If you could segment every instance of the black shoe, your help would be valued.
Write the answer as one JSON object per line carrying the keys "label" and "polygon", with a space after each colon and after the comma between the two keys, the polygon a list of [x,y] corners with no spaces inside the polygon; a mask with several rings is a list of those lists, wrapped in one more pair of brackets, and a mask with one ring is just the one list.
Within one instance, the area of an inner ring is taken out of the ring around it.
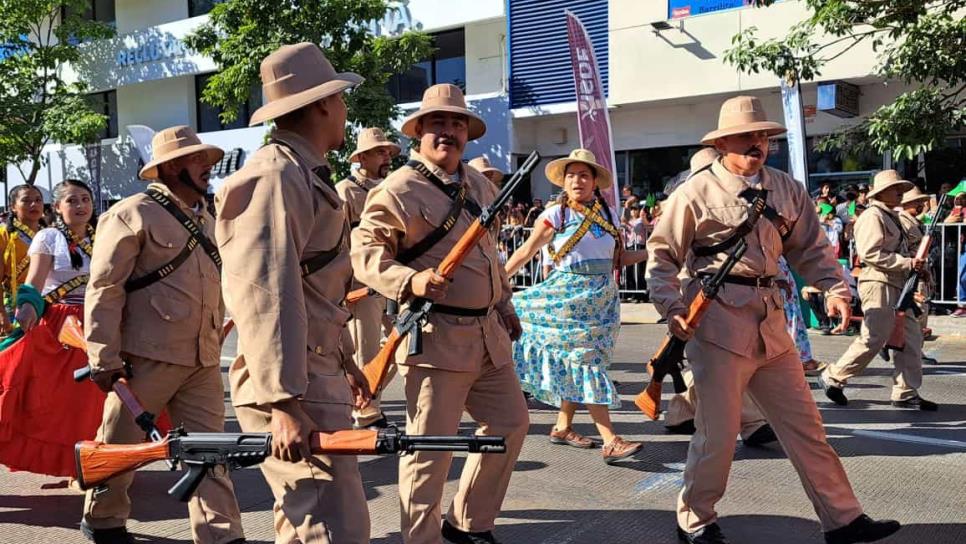
{"label": "black shoe", "polygon": [[454,544],[500,544],[493,535],[491,531],[477,532],[467,532],[459,530],[450,524],[448,520],[444,520],[442,524],[441,535],[448,541]]}
{"label": "black shoe", "polygon": [[891,355],[889,349],[890,348],[883,348],[880,352],[880,356],[884,361],[889,362],[891,359]]}
{"label": "black shoe", "polygon": [[892,407],[910,409],[917,409],[923,411],[938,411],[938,404],[937,404],[917,396],[901,401],[892,401]]}
{"label": "black shoe", "polygon": [[366,425],[353,424],[353,429],[359,430],[363,429],[370,430],[377,430],[389,427],[389,423],[384,413],[380,418]]}
{"label": "black shoe", "polygon": [[85,521],[81,521],[80,526],[80,530],[85,538],[97,544],[136,544],[136,542],[128,532],[125,527],[121,527],[105,529],[92,529]]}
{"label": "black shoe", "polygon": [[819,384],[822,388],[829,399],[839,406],[845,406],[848,404],[848,400],[844,393],[843,388],[829,385],[821,375],[817,379]]}
{"label": "black shoe", "polygon": [[677,532],[678,539],[682,542],[690,544],[729,544],[729,542],[724,536],[716,522],[704,527],[693,533],[689,533],[678,527]]}
{"label": "black shoe", "polygon": [[768,444],[776,442],[778,439],[770,425],[766,423],[763,425],[748,437],[743,440],[744,445],[752,447],[763,447]]}
{"label": "black shoe", "polygon": [[889,536],[898,531],[902,527],[898,521],[890,520],[875,521],[863,513],[847,526],[824,533],[826,544],[848,544],[864,542],[873,542]]}
{"label": "black shoe", "polygon": [[939,361],[934,358],[925,356],[923,356],[922,359],[923,364],[930,365],[938,365]]}
{"label": "black shoe", "polygon": [[665,425],[666,432],[670,434],[691,435],[695,434],[696,430],[693,419],[690,419],[675,425]]}

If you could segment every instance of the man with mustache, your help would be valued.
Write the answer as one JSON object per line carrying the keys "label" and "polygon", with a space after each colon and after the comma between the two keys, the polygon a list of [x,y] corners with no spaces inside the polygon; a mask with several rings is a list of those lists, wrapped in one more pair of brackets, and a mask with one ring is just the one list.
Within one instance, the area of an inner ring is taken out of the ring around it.
{"label": "man with mustache", "polygon": [[347,109],[342,93],[363,81],[354,73],[337,73],[317,45],[305,42],[281,47],[261,61],[260,72],[266,103],[252,114],[251,125],[275,121],[267,144],[250,157],[244,167],[227,179],[216,194],[216,235],[224,260],[224,298],[238,330],[238,354],[229,371],[233,405],[243,432],[272,432],[272,455],[259,466],[274,496],[276,542],[368,544],[370,529],[369,516],[356,457],[311,454],[309,432],[350,429],[352,407],[363,408],[369,398],[364,377],[351,359],[351,339],[344,326],[350,316],[343,303],[353,278],[348,249],[349,226],[342,201],[333,188],[326,152],[343,147]]}
{"label": "man with mustache", "polygon": [[[700,143],[714,146],[722,156],[679,187],[665,203],[663,216],[648,241],[647,281],[657,308],[668,320],[669,333],[688,342],[686,349],[700,402],[696,403],[695,432],[690,444],[683,485],[677,504],[677,535],[681,541],[693,544],[728,543],[718,525],[715,505],[724,494],[740,426],[743,394],[747,391],[764,414],[798,473],[823,527],[827,544],[844,544],[879,540],[900,529],[897,521],[876,522],[864,515],[837,455],[828,444],[820,416],[803,373],[799,353],[786,330],[782,297],[774,280],[782,254],[809,284],[828,292],[828,312],[848,320],[850,293],[842,277],[840,266],[826,249],[828,244],[804,186],[784,173],[765,166],[770,137],[786,132],[781,125],[768,121],[759,99],[741,95],[723,102],[717,129],[707,134]],[[691,301],[701,288],[700,280],[716,272],[742,237],[748,245],[697,329],[690,327],[684,317]],[[752,224],[749,220],[749,202],[765,197],[766,213]],[[682,291],[679,275],[683,268],[688,272]]]}
{"label": "man with mustache", "polygon": [[[345,211],[352,229],[358,226],[368,193],[374,188],[389,174],[392,159],[400,153],[400,146],[388,140],[380,128],[366,128],[360,132],[356,149],[350,156],[350,162],[359,165],[353,173],[335,185],[335,189],[345,204]],[[386,299],[378,295],[370,295],[349,306],[353,318],[346,324],[354,344],[354,362],[360,369],[377,355],[380,349],[384,331],[390,324],[386,316]],[[382,428],[387,426],[388,422],[380,407],[379,396],[374,396],[369,405],[362,410],[353,410],[354,428]],[[353,281],[352,290],[366,287],[357,281]],[[387,384],[395,372],[394,365],[386,379]]]}
{"label": "man with mustache", "polygon": [[[224,432],[225,406],[220,367],[221,326],[224,316],[219,269],[222,263],[212,240],[215,219],[207,212],[205,197],[212,167],[225,154],[220,148],[202,143],[190,127],[178,126],[159,131],[152,140],[153,158],[140,172],[140,178],[150,181],[147,191],[124,199],[100,216],[85,298],[85,325],[92,379],[102,390],[110,393],[105,402],[103,422],[97,438],[108,443],[133,444],[144,441],[144,434],[111,387],[126,362],[132,370],[128,383],[147,411],[158,414],[166,407],[172,420],[190,432]],[[216,467],[187,504],[194,542],[216,544],[244,541],[238,506],[226,467]],[[80,530],[95,543],[134,543],[124,527],[132,505],[126,492],[134,479],[133,471],[109,480],[105,491],[87,491]]]}
{"label": "man with mustache", "polygon": [[479,434],[505,436],[507,448],[505,455],[468,455],[457,492],[440,530],[442,494],[452,457],[449,452],[418,452],[400,458],[399,481],[402,538],[408,544],[439,544],[444,540],[459,544],[496,543],[492,532],[528,427],[528,413],[512,362],[511,339],[519,336],[521,328],[511,301],[511,290],[500,261],[494,232],[484,237],[456,270],[452,286],[434,270],[474,220],[480,209],[495,199],[496,187],[474,169],[460,162],[467,141],[481,137],[485,131],[484,121],[466,106],[462,91],[454,85],[442,84],[426,89],[420,109],[404,120],[401,132],[419,143],[409,162],[370,192],[359,226],[352,232],[352,261],[358,280],[403,305],[414,297],[427,297],[436,302],[422,331],[422,352],[411,356],[405,346],[398,351],[396,362],[405,381],[408,434],[454,434],[464,411],[480,424]]}

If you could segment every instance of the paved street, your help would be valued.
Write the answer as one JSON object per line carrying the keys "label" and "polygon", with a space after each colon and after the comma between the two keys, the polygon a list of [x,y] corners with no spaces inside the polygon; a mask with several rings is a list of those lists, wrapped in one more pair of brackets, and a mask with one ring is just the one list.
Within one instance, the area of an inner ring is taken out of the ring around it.
{"label": "paved street", "polygon": [[[552,409],[532,409],[530,433],[515,472],[496,535],[504,542],[516,544],[612,543],[673,544],[674,506],[688,443],[686,437],[664,435],[661,422],[645,422],[631,401],[643,382],[643,357],[656,347],[664,326],[629,323],[623,327],[613,368],[625,405],[613,415],[619,432],[628,438],[644,440],[647,445],[637,458],[610,468],[601,461],[599,452],[550,445],[546,438],[556,416]],[[832,445],[842,458],[859,498],[872,517],[896,517],[907,526],[888,543],[966,543],[966,338],[946,336],[926,344],[926,353],[940,360],[940,366],[926,368],[924,394],[943,405],[939,412],[933,414],[892,410],[888,404],[890,367],[877,358],[866,375],[848,390],[853,402],[846,410],[835,407],[815,390]],[[751,449],[738,446],[728,492],[719,505],[722,527],[734,543],[821,543],[821,529],[792,468],[779,448]],[[0,543],[83,543],[77,528],[83,498],[56,479],[1,471],[0,476]],[[133,489],[134,509],[129,528],[146,542],[180,543],[190,541],[185,507],[164,494],[177,477],[157,465],[141,472]],[[362,458],[361,465],[371,512],[373,543],[399,543],[395,458]],[[258,470],[247,469],[233,474],[250,542],[272,542],[272,500]],[[850,342],[851,338],[812,336],[817,357],[833,361]],[[385,404],[390,418],[400,423],[404,414],[399,381],[390,387]],[[595,432],[585,412],[578,414],[577,431],[591,435]],[[233,339],[226,345],[224,361],[230,360],[234,347]],[[463,461],[457,456],[450,477],[455,478]],[[451,478],[446,497],[451,497],[456,482]],[[238,430],[233,417],[228,430]]]}

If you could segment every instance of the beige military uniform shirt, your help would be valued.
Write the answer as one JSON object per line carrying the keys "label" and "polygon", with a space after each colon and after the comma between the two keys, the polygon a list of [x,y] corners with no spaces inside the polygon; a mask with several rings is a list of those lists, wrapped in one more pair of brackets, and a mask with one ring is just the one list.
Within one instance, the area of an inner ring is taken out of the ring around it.
{"label": "beige military uniform shirt", "polygon": [[[342,303],[352,278],[348,250],[348,224],[341,199],[328,181],[328,163],[300,135],[284,130],[275,130],[269,143],[249,158],[244,167],[227,179],[216,195],[217,220],[216,235],[224,262],[224,296],[239,333],[238,356],[230,370],[233,403],[237,406],[264,405],[292,398],[324,403],[351,404],[351,395],[341,363],[353,352],[345,325],[350,315]],[[300,262],[334,248],[342,250],[327,266],[307,276],[303,276]]]}
{"label": "beige military uniform shirt", "polygon": [[900,225],[902,225],[907,246],[909,251],[913,252],[917,251],[920,244],[925,234],[925,227],[921,220],[917,217],[904,210],[899,212]]}
{"label": "beige military uniform shirt", "polygon": [[[748,217],[749,203],[737,195],[750,186],[746,180],[730,173],[718,159],[710,169],[699,173],[676,189],[662,207],[663,213],[647,242],[648,258],[646,275],[652,301],[664,316],[684,312],[702,284],[692,278],[719,270],[730,251],[700,258],[693,253],[692,247],[713,245],[727,239]],[[783,253],[790,264],[809,284],[847,300],[851,298],[839,265],[827,250],[828,242],[820,227],[814,208],[803,186],[785,173],[766,167],[760,172],[760,187],[768,191],[767,203],[783,217],[790,228],[790,236],[783,242],[775,224],[762,216],[747,236],[748,248],[730,274],[751,277],[775,277],[778,273],[778,259]],[[715,325],[699,327],[697,336],[743,356],[758,338],[764,339],[767,356],[776,356],[793,346],[786,330],[781,296],[778,289],[761,289],[725,283],[708,316]],[[745,316],[741,308],[751,302],[754,297],[762,297],[768,308],[768,317],[763,323],[744,323]],[[683,293],[679,273],[682,268],[688,271]]]}
{"label": "beige military uniform shirt", "polygon": [[871,205],[857,219],[854,228],[857,254],[863,266],[859,277],[859,281],[875,281],[901,288],[912,267],[912,260],[909,256],[910,251],[901,227],[899,214],[881,202],[873,199]]}
{"label": "beige military uniform shirt", "polygon": [[355,180],[347,178],[342,180],[335,185],[335,188],[340,197],[345,203],[345,211],[352,228],[358,225],[369,192],[377,186],[381,180],[372,179],[363,176],[359,171],[355,171],[352,175]]}
{"label": "beige military uniform shirt", "polygon": [[[412,168],[406,166],[392,173],[370,193],[358,227],[352,231],[352,259],[357,278],[386,297],[405,302],[410,298],[409,285],[412,276],[423,270],[437,267],[462,235],[476,219],[464,208],[452,230],[439,242],[408,265],[395,260],[396,254],[415,245],[439,226],[448,215],[452,202],[447,195]],[[433,312],[423,330],[423,354],[407,358],[407,349],[397,351],[397,363],[460,371],[477,370],[484,355],[489,355],[495,367],[511,363],[509,337],[498,316],[512,313],[511,290],[498,254],[495,236],[490,232],[470,252],[456,272],[446,296],[439,304],[468,309],[492,309],[485,318],[455,316]],[[496,196],[497,188],[476,170],[460,166],[461,181],[467,185],[467,194],[481,206],[490,204]],[[458,182],[414,151],[410,157],[427,165],[446,185]]]}
{"label": "beige military uniform shirt", "polygon": [[[142,193],[124,199],[100,216],[85,300],[85,325],[90,363],[96,370],[120,369],[125,354],[178,365],[193,366],[212,366],[220,364],[221,330],[224,313],[218,268],[199,244],[185,262],[168,276],[142,289],[127,294],[124,288],[125,282],[151,273],[172,261],[188,243],[189,233],[171,214],[149,196]],[[212,240],[214,220],[203,206],[193,209],[181,201],[163,184],[153,183],[148,186],[166,194]]]}

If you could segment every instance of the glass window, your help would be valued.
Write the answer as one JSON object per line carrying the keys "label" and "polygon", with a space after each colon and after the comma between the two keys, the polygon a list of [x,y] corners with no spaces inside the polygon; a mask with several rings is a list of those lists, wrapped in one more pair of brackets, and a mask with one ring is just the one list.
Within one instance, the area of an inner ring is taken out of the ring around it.
{"label": "glass window", "polygon": [[116,138],[118,135],[118,119],[116,93],[115,89],[103,92],[88,94],[87,99],[91,107],[95,112],[100,113],[108,117],[108,122],[104,129],[98,134],[97,139],[99,140],[111,138]]}
{"label": "glass window", "polygon": [[210,12],[216,4],[220,3],[225,0],[188,0],[189,17],[201,16]]}
{"label": "glass window", "polygon": [[195,76],[195,89],[198,133],[244,128],[247,127],[253,112],[262,105],[262,97],[260,85],[253,85],[248,101],[240,107],[237,118],[231,123],[225,124],[221,122],[220,115],[222,109],[211,106],[200,100],[204,89],[213,74],[209,73]]}
{"label": "glass window", "polygon": [[388,90],[398,103],[415,102],[421,100],[424,90],[433,84],[450,83],[458,86],[465,91],[466,81],[465,48],[465,29],[457,29],[432,35],[435,51],[430,58],[416,64],[406,73],[393,75],[387,83]]}
{"label": "glass window", "polygon": [[699,150],[701,146],[678,146],[628,151],[628,176],[627,181],[640,198],[653,193],[662,193],[666,184],[683,171],[689,169],[689,161],[692,154]]}
{"label": "glass window", "polygon": [[66,7],[62,7],[62,19],[72,15],[77,15],[86,20],[102,22],[114,26],[116,23],[115,0],[89,0],[85,8],[81,11]]}

